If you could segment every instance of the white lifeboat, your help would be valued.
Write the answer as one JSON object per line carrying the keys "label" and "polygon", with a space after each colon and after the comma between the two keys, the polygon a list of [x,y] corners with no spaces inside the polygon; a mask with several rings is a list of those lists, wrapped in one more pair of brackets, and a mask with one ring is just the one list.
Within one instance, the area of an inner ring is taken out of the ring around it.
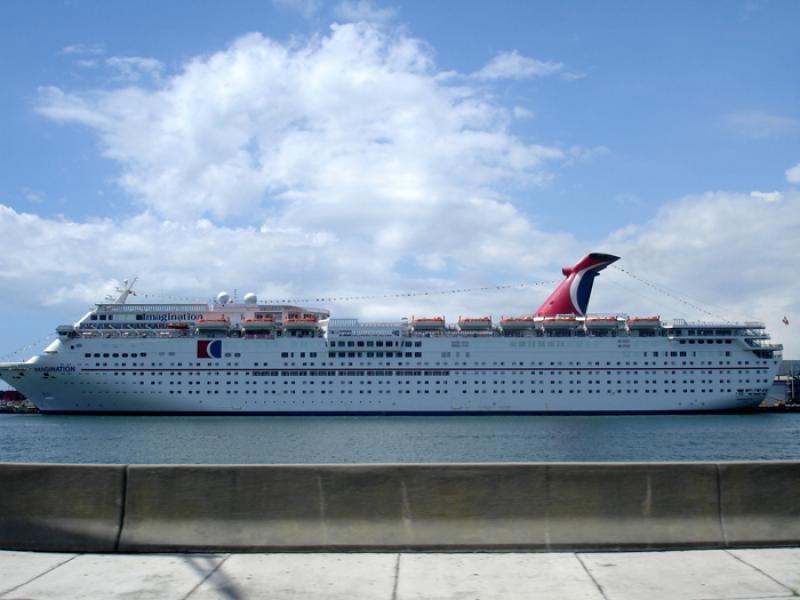
{"label": "white lifeboat", "polygon": [[492,324],[491,317],[460,317],[458,323],[459,329],[463,331],[482,331],[491,329]]}
{"label": "white lifeboat", "polygon": [[230,323],[227,317],[223,316],[206,316],[196,320],[195,325],[198,331],[227,331],[230,327]]}
{"label": "white lifeboat", "polygon": [[501,318],[500,325],[504,331],[511,331],[530,330],[535,328],[535,322],[533,316],[527,316],[523,317],[509,317]]}
{"label": "white lifeboat", "polygon": [[319,322],[317,317],[313,315],[305,315],[303,316],[297,316],[287,317],[283,322],[284,328],[288,330],[316,330],[319,326]]}
{"label": "white lifeboat", "polygon": [[275,327],[274,317],[270,315],[262,317],[241,319],[241,327],[248,333],[260,332],[273,330]]}
{"label": "white lifeboat", "polygon": [[445,327],[445,319],[442,315],[441,317],[412,317],[412,325],[415,331],[428,331],[443,330]]}
{"label": "white lifeboat", "polygon": [[660,326],[661,322],[660,316],[652,316],[648,317],[632,317],[628,318],[627,323],[629,329],[635,329],[656,328]]}

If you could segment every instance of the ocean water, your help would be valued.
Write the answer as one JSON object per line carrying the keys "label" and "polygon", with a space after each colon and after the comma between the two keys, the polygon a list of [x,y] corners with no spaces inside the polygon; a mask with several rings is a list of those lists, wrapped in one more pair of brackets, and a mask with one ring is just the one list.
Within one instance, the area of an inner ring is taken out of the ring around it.
{"label": "ocean water", "polygon": [[241,463],[301,464],[306,463],[391,463],[556,461],[707,461],[730,460],[800,460],[800,412],[730,415],[614,416],[360,417],[196,417],[64,416],[0,414],[0,462],[200,464]]}

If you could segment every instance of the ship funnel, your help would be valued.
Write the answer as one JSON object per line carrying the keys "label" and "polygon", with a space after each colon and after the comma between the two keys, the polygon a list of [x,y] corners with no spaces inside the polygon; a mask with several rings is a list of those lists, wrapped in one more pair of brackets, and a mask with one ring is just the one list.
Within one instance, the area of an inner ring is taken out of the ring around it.
{"label": "ship funnel", "polygon": [[590,253],[572,267],[565,267],[561,270],[565,278],[553,292],[537,310],[534,315],[540,317],[555,316],[561,314],[572,314],[578,316],[584,316],[587,312],[594,279],[598,274],[602,270],[620,258],[609,254],[595,253]]}

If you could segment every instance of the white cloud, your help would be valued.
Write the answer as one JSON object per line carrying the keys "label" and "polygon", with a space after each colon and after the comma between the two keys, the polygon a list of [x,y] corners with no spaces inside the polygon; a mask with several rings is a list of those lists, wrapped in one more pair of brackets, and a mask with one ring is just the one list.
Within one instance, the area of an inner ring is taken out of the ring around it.
{"label": "white cloud", "polygon": [[[8,251],[0,255],[0,285],[15,292],[6,305],[9,310],[32,305],[50,310],[67,306],[78,315],[84,306],[103,299],[123,277],[139,274],[138,292],[153,297],[200,301],[211,297],[221,289],[253,291],[265,299],[313,298],[445,289],[497,282],[498,272],[513,283],[539,280],[546,264],[555,257],[573,256],[579,251],[570,236],[542,234],[523,225],[507,226],[495,239],[481,232],[474,239],[428,245],[432,252],[419,255],[399,241],[378,252],[372,239],[363,239],[357,234],[340,237],[324,232],[269,227],[223,227],[203,219],[195,221],[165,221],[147,213],[123,220],[107,219],[85,222],[43,218],[0,205],[0,234]],[[454,295],[372,301],[354,305],[332,306],[338,315],[396,319],[426,310],[458,315],[460,311],[487,310],[487,300],[499,315],[501,308],[519,312],[532,311],[548,290],[542,288],[533,292],[507,291],[490,296]],[[435,278],[414,274],[400,274],[395,270],[398,262],[413,262],[437,273]],[[500,207],[508,217],[515,214],[511,207]],[[455,271],[447,271],[451,260],[459,265]],[[504,240],[503,233],[513,236],[511,241]],[[488,216],[498,226],[498,218]]]}
{"label": "white cloud", "polygon": [[785,174],[787,183],[800,184],[800,162],[798,164],[786,170]]}
{"label": "white cloud", "polygon": [[356,22],[362,21],[376,23],[384,23],[388,21],[396,15],[396,10],[389,8],[378,8],[374,2],[367,0],[344,0],[335,6],[334,11],[336,17],[345,21]]}
{"label": "white cloud", "polygon": [[526,143],[508,133],[508,112],[475,89],[439,80],[426,45],[404,35],[388,35],[365,23],[334,26],[329,36],[288,47],[253,33],[238,39],[230,47],[207,58],[197,58],[153,91],[130,86],[115,91],[74,94],[53,87],[42,90],[39,112],[55,120],[80,122],[96,130],[102,141],[105,155],[119,162],[122,170],[119,183],[139,202],[167,218],[185,218],[271,215],[278,224],[288,219],[291,225],[317,228],[352,226],[356,221],[379,240],[392,238],[380,228],[395,231],[400,221],[406,237],[426,236],[432,216],[469,210],[468,197],[495,199],[505,183],[538,185],[552,178],[551,168],[566,156],[559,148]]}
{"label": "white cloud", "polygon": [[567,154],[573,159],[577,161],[582,161],[586,162],[591,161],[597,158],[605,156],[609,154],[610,150],[605,146],[584,147],[579,145],[573,145],[568,149]]}
{"label": "white cloud", "polygon": [[749,194],[752,198],[766,202],[778,202],[782,200],[782,196],[781,192],[773,191],[775,192],[766,192],[754,191]]}
{"label": "white cloud", "polygon": [[29,202],[33,204],[42,204],[46,199],[46,193],[27,187],[24,187],[22,191],[25,199]]}
{"label": "white cloud", "polygon": [[542,61],[522,56],[516,50],[499,54],[475,74],[476,78],[485,80],[508,79],[519,79],[531,77],[552,75],[562,70],[564,65],[559,62]]}
{"label": "white cloud", "polygon": [[530,119],[535,117],[535,113],[527,108],[519,106],[515,106],[513,109],[513,114],[514,118],[521,119]]}
{"label": "white cloud", "polygon": [[723,125],[731,132],[742,137],[756,140],[779,136],[800,130],[800,120],[788,116],[772,114],[761,110],[738,111],[723,116]]}
{"label": "white cloud", "polygon": [[104,62],[110,67],[115,70],[119,79],[134,82],[138,81],[144,76],[149,76],[157,79],[160,75],[163,65],[160,61],[152,58],[130,56],[128,57],[110,57]]}
{"label": "white cloud", "polygon": [[77,44],[69,45],[62,48],[58,53],[64,55],[91,56],[96,56],[104,54],[106,50],[104,44],[98,43],[87,44],[79,43]]}

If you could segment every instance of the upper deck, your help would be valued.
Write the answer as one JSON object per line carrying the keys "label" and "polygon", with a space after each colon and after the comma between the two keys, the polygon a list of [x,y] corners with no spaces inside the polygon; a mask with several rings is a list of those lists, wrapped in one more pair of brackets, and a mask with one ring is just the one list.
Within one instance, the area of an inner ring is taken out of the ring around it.
{"label": "upper deck", "polygon": [[[287,305],[257,305],[229,304],[223,307],[211,307],[199,304],[132,304],[128,305],[100,305],[73,326],[59,326],[58,333],[66,337],[239,337],[243,338],[322,337],[333,339],[355,337],[468,337],[473,338],[501,336],[562,338],[567,337],[665,337],[689,344],[723,344],[726,340],[741,339],[753,349],[776,351],[781,349],[780,345],[771,344],[764,323],[755,321],[737,322],[690,322],[682,319],[662,320],[656,317],[639,318],[622,315],[591,315],[584,317],[565,315],[555,319],[539,318],[500,319],[481,329],[465,328],[463,322],[450,324],[442,320],[431,325],[429,320],[402,320],[394,322],[362,322],[357,319],[331,319],[327,311]],[[202,324],[209,321],[217,325],[209,329]],[[250,328],[251,323],[259,324],[258,328]],[[302,321],[300,328],[295,321]]]}

